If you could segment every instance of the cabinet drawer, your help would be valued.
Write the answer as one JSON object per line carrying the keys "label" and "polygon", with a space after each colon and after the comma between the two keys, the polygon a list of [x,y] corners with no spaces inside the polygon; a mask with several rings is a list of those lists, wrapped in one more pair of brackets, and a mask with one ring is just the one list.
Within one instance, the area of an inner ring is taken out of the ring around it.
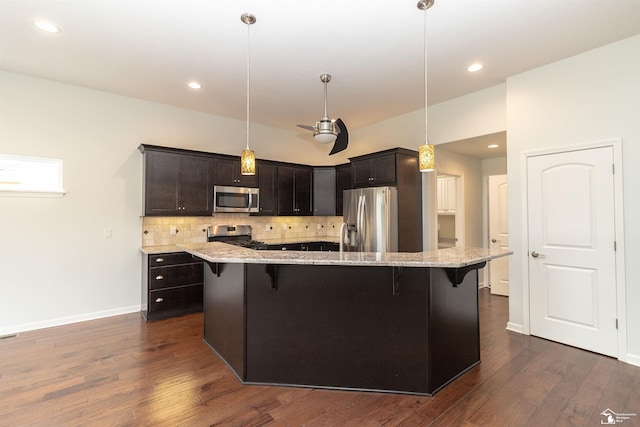
{"label": "cabinet drawer", "polygon": [[191,254],[183,252],[178,253],[167,253],[163,254],[149,255],[149,267],[153,267],[167,265],[182,264],[198,262],[199,260],[195,259]]}
{"label": "cabinet drawer", "polygon": [[175,288],[151,291],[148,307],[148,312],[158,314],[162,312],[170,312],[178,310],[182,312],[186,310],[191,311],[198,311],[202,309],[203,297],[203,284],[179,287]]}
{"label": "cabinet drawer", "polygon": [[172,266],[158,267],[149,268],[149,289],[160,289],[177,286],[201,283],[203,282],[203,263],[194,263],[190,264],[184,264]]}

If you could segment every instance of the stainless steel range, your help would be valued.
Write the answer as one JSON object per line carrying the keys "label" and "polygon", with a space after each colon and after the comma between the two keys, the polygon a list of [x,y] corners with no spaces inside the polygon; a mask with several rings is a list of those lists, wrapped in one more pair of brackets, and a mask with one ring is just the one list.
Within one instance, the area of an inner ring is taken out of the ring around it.
{"label": "stainless steel range", "polygon": [[267,244],[260,241],[252,240],[252,227],[249,225],[217,225],[213,226],[209,226],[207,230],[207,241],[212,242],[217,241],[232,244],[243,247],[252,249],[263,250],[267,249]]}

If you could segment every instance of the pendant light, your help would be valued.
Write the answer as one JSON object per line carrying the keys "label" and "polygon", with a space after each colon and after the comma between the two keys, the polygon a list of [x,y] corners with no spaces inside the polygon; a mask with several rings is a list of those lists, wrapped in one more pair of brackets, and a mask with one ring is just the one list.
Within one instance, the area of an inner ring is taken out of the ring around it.
{"label": "pendant light", "polygon": [[425,107],[425,144],[419,147],[419,168],[421,172],[432,172],[435,168],[435,164],[434,145],[428,143],[428,114],[427,91],[427,17],[427,13],[426,11],[434,5],[434,0],[420,0],[417,4],[418,9],[423,10],[425,14],[424,21],[424,85]]}
{"label": "pendant light", "polygon": [[246,149],[241,152],[241,175],[255,175],[256,171],[256,165],[255,152],[251,150],[249,145],[250,135],[250,26],[256,22],[255,16],[249,13],[241,14],[241,21],[247,25],[247,72],[246,107],[247,115],[246,124]]}

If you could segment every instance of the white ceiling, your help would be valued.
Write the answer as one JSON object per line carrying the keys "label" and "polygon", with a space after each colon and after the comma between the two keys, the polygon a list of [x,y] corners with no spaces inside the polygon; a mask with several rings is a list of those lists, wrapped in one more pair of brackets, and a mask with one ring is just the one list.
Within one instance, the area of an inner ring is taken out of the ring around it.
{"label": "white ceiling", "polygon": [[[260,0],[0,0],[0,65],[2,69],[242,120],[246,119],[246,66],[247,26],[240,21],[240,14],[251,11],[258,19],[251,29],[251,121],[296,131],[296,123],[312,124],[322,116],[323,89],[318,75],[325,72],[334,75],[329,87],[329,115],[342,118],[351,130],[418,109],[423,108],[424,12],[416,8],[416,0]],[[640,33],[640,0],[438,0],[428,12],[428,88],[430,105],[504,82],[506,77]],[[37,17],[51,20],[63,29],[59,34],[45,34],[31,24]],[[484,69],[473,75],[466,71],[467,66],[477,60],[485,64]],[[199,92],[185,86],[193,79],[204,86]]]}

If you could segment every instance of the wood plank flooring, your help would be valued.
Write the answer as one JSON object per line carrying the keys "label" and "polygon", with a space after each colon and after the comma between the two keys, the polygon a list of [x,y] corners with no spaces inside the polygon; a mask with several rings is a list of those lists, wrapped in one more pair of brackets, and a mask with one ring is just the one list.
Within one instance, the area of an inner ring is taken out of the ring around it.
{"label": "wood plank flooring", "polygon": [[600,413],[609,408],[616,413],[636,413],[619,426],[640,426],[640,369],[603,356],[555,343],[506,331],[508,300],[481,289],[481,364],[468,372],[433,397],[281,387],[243,386],[202,340],[202,313],[145,324],[138,313],[23,333],[16,337],[0,339],[0,426],[345,426],[553,426],[558,425],[595,426],[606,420]]}

